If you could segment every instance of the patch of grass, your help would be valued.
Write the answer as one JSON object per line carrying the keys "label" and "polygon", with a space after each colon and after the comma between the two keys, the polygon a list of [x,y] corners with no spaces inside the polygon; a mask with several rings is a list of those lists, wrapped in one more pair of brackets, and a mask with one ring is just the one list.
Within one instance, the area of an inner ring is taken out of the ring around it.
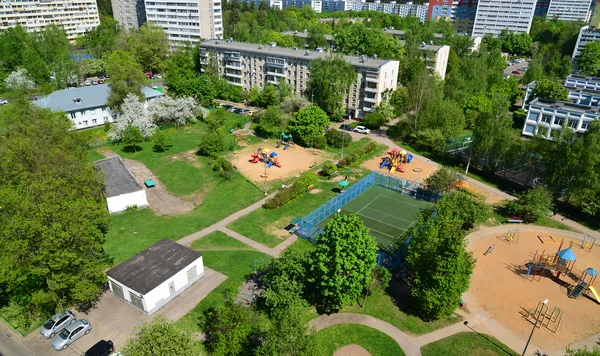
{"label": "patch of grass", "polygon": [[198,191],[203,191],[212,186],[214,182],[224,178],[218,176],[209,166],[208,159],[204,157],[194,157],[197,161],[202,163],[202,167],[198,169],[187,161],[177,160],[164,160],[165,163],[157,167],[149,167],[152,171],[168,189],[174,195],[181,196],[191,194]]}
{"label": "patch of grass", "polygon": [[285,250],[291,250],[303,253],[306,252],[310,252],[314,250],[315,249],[315,245],[307,240],[303,238],[298,238],[298,240],[296,241]]}
{"label": "patch of grass", "polygon": [[224,299],[224,292],[230,287],[238,288],[245,280],[247,275],[251,274],[254,270],[254,263],[256,259],[265,262],[269,262],[271,257],[252,249],[238,241],[221,232],[217,231],[196,241],[192,244],[192,248],[203,254],[204,265],[221,273],[229,277],[225,281],[204,298],[195,308],[177,322],[178,326],[191,331],[201,331],[201,327],[204,319],[204,313],[208,308],[216,306],[222,303]]}
{"label": "patch of grass", "polygon": [[[462,320],[462,317],[456,314],[450,317],[430,322],[426,322],[415,316],[405,313],[396,305],[391,297],[383,290],[375,287],[371,294],[367,298],[364,309],[357,303],[350,307],[343,309],[342,312],[365,314],[385,321],[408,333],[416,335],[422,335],[456,323]],[[359,299],[362,304],[364,295]]]}
{"label": "patch of grass", "polygon": [[[364,137],[359,140],[355,140],[350,143],[349,143],[347,147],[344,147],[344,155],[353,153],[355,151],[366,144],[370,141],[371,141],[368,137]],[[338,148],[330,147],[328,146],[324,151],[332,153],[336,155],[337,156],[341,157],[342,148]]]}
{"label": "patch of grass", "polygon": [[90,162],[94,162],[105,158],[102,154],[99,153],[95,150],[91,149],[88,154],[88,158]]}
{"label": "patch of grass", "polygon": [[406,354],[392,338],[377,330],[366,326],[351,324],[343,324],[329,327],[318,332],[314,335],[317,346],[317,355],[330,356],[338,349],[346,345],[355,344],[359,345],[366,349],[371,355],[378,356],[402,356]]}
{"label": "patch of grass", "polygon": [[[493,208],[492,218],[484,225],[493,226],[504,224],[508,224],[507,219],[513,216],[507,212],[503,205],[494,205]],[[569,231],[578,231],[556,220],[549,216],[542,216],[536,221],[531,224],[546,227],[559,229]],[[520,224],[510,224],[518,228]]]}
{"label": "patch of grass", "polygon": [[426,345],[421,348],[421,352],[423,356],[455,356],[472,355],[491,356],[495,355],[502,356],[518,356],[518,354],[492,336],[477,333],[467,332],[462,332]]}

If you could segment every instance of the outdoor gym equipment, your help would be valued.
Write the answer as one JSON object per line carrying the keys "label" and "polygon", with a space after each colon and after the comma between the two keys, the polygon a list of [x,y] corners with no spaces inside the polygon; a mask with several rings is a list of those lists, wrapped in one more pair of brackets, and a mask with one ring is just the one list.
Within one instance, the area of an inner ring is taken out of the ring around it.
{"label": "outdoor gym equipment", "polygon": [[539,319],[542,322],[537,324],[538,329],[543,326],[552,332],[556,333],[559,329],[562,323],[563,310],[557,307],[550,309],[547,305],[540,301],[535,309],[530,309],[524,313],[522,313],[525,318],[532,323]]}
{"label": "outdoor gym equipment", "polygon": [[519,230],[517,229],[513,229],[515,230],[510,230],[506,233],[505,237],[505,241],[509,244],[513,243],[518,243],[519,237]]}
{"label": "outdoor gym equipment", "polygon": [[538,239],[544,244],[557,244],[557,241],[550,235],[537,235]]}

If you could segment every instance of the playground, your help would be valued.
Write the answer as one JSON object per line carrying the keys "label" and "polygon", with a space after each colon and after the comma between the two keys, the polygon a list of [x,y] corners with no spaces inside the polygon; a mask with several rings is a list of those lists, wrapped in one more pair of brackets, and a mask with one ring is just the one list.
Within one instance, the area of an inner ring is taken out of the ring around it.
{"label": "playground", "polygon": [[[581,240],[572,238],[558,234],[531,230],[514,232],[510,234],[502,233],[491,234],[471,243],[468,248],[477,260],[471,283],[470,292],[480,306],[495,320],[525,342],[531,331],[533,323],[543,306],[539,328],[534,335],[532,342],[537,345],[542,346],[548,351],[553,351],[600,332],[600,306],[592,290],[582,287],[581,280],[592,287],[595,282],[594,272],[600,269],[600,248],[588,240],[583,245]],[[548,298],[548,303],[544,307],[540,302]]]}
{"label": "playground", "polygon": [[[284,150],[285,145],[280,144],[277,149],[278,140],[266,140],[258,144],[250,145],[232,154],[231,162],[237,168],[239,172],[252,181],[256,183],[260,183],[264,182],[265,167],[262,158],[256,159],[259,147],[263,154],[268,149],[268,163],[273,162],[270,168],[267,168],[267,181],[284,180],[296,176],[314,166],[327,160],[331,156],[323,151],[304,148],[298,145],[290,145]],[[272,156],[273,152],[277,155]],[[273,163],[276,159],[277,164]]]}
{"label": "playground", "polygon": [[418,157],[413,157],[410,163],[401,164],[405,172],[401,172],[395,169],[393,173],[390,173],[390,167],[385,167],[381,168],[383,161],[387,159],[391,159],[391,155],[386,154],[374,158],[363,163],[362,166],[370,170],[393,175],[400,178],[418,182],[422,182],[424,179],[437,170],[437,165],[430,160]]}
{"label": "playground", "polygon": [[[422,208],[427,207],[430,203],[422,200],[418,200],[391,190],[377,186],[372,186],[366,190],[361,194],[341,208],[341,213],[354,213],[361,217],[361,218],[381,246],[386,247],[396,238],[404,237],[408,238],[404,232],[415,222],[418,213]],[[323,229],[328,219],[318,225]]]}

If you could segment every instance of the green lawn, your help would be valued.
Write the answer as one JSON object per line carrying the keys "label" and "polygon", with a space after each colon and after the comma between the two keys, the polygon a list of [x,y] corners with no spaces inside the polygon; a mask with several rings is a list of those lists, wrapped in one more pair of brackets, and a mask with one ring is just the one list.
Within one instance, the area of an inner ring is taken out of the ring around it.
{"label": "green lawn", "polygon": [[95,150],[90,150],[88,154],[88,157],[91,162],[96,162],[94,161],[100,160],[106,158],[101,154],[99,153]]}
{"label": "green lawn", "polygon": [[[372,140],[366,137],[351,142],[346,146],[348,147],[344,147],[344,155],[352,153]],[[324,150],[326,151],[334,154],[337,156],[341,156],[342,149],[340,148],[328,147]]]}
{"label": "green lawn", "polygon": [[[418,335],[422,335],[458,322],[463,319],[457,314],[451,317],[445,318],[431,322],[426,322],[415,316],[404,313],[394,302],[392,298],[384,291],[379,288],[375,288],[367,299],[363,310],[357,302],[351,307],[344,308],[341,312],[364,314],[383,320],[410,334]],[[362,303],[363,299],[361,296],[360,302]]]}
{"label": "green lawn", "polygon": [[518,356],[518,354],[502,343],[493,337],[488,335],[471,332],[462,332],[421,347],[422,356],[462,356],[466,355],[473,356]]}
{"label": "green lawn", "polygon": [[180,327],[193,331],[201,331],[200,326],[202,323],[204,311],[223,302],[224,295],[224,291],[230,286],[237,288],[244,282],[247,275],[253,272],[255,260],[266,262],[270,261],[271,257],[255,250],[221,232],[217,231],[193,243],[192,248],[203,254],[203,261],[205,266],[215,270],[227,276],[227,280],[214,290],[197,305],[196,308],[179,320],[177,323]]}
{"label": "green lawn", "polygon": [[[556,220],[549,216],[542,216],[536,221],[532,223],[534,225],[546,227],[559,229],[569,231],[576,231],[576,230]],[[493,206],[493,212],[492,219],[486,225],[493,226],[503,224],[508,224],[507,219],[512,216],[500,205],[495,205],[497,206]],[[510,224],[517,228],[523,224]]]}
{"label": "green lawn", "polygon": [[315,340],[317,344],[317,355],[322,356],[331,356],[338,349],[346,345],[355,344],[362,346],[373,356],[401,356],[406,355],[395,341],[390,337],[372,328],[360,325],[350,324],[342,324],[329,327],[320,331],[315,334]]}

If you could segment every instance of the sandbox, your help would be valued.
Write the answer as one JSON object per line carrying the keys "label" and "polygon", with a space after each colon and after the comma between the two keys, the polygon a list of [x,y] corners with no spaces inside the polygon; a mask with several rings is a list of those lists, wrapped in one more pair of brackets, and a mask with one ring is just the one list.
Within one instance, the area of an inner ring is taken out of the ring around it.
{"label": "sandbox", "polygon": [[[576,299],[569,298],[569,294],[584,270],[590,267],[600,270],[600,246],[595,246],[589,251],[580,248],[581,240],[573,239],[561,235],[527,231],[519,233],[518,243],[513,242],[509,244],[505,241],[504,234],[489,235],[471,244],[468,249],[473,252],[477,262],[472,278],[470,292],[476,300],[478,305],[486,311],[495,320],[522,340],[524,345],[534,324],[523,317],[530,308],[536,308],[539,302],[548,299],[549,312],[556,307],[562,310],[562,323],[556,332],[548,330],[556,325],[552,323],[547,327],[542,327],[536,330],[532,342],[550,351],[561,349],[570,344],[600,332],[600,306],[594,298],[591,292]],[[555,255],[559,248],[562,239],[562,250],[570,247],[577,258],[571,275],[556,277],[556,272],[546,271],[543,276],[527,277],[526,263],[531,260],[536,252]],[[496,245],[490,254],[483,255],[492,245]]]}
{"label": "sandbox", "polygon": [[283,145],[276,149],[276,140],[267,140],[259,144],[251,145],[233,153],[231,158],[231,162],[238,170],[242,174],[255,183],[262,183],[264,179],[265,168],[263,162],[252,163],[252,154],[257,152],[257,148],[267,148],[272,152],[276,152],[278,161],[281,165],[281,168],[274,166],[266,170],[268,175],[268,181],[283,180],[297,175],[331,158],[329,154],[320,150],[304,148],[298,145],[290,145],[285,151]]}

